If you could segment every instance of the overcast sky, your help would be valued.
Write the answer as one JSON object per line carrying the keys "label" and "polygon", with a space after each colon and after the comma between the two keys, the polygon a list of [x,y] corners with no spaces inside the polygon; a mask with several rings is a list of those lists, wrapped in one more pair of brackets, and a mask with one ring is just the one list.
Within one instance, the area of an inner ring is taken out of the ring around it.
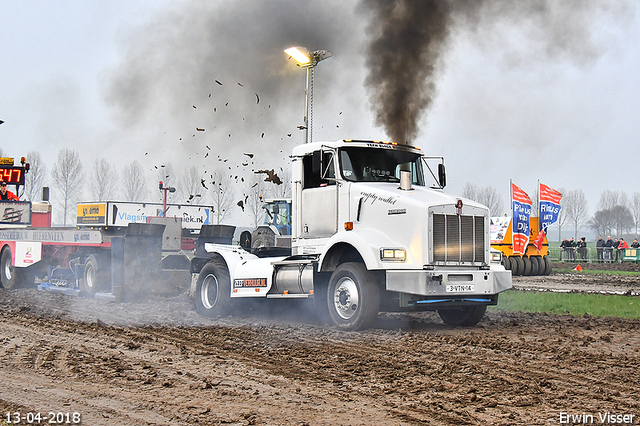
{"label": "overcast sky", "polygon": [[[390,139],[386,129],[375,125],[372,91],[364,86],[369,71],[366,55],[377,18],[367,9],[373,2],[271,0],[99,1],[36,1],[0,0],[0,121],[0,145],[4,155],[19,158],[32,149],[41,152],[50,171],[60,148],[78,150],[88,177],[95,158],[106,158],[119,169],[137,159],[148,171],[150,187],[155,184],[155,167],[169,162],[177,172],[195,164],[204,172],[231,165],[230,175],[248,174],[251,168],[284,167],[289,151],[304,138],[296,127],[303,122],[305,72],[281,51],[292,44],[331,51],[334,56],[316,66],[313,140],[352,138]],[[510,178],[534,199],[538,179],[551,187],[585,191],[592,215],[603,190],[625,191],[629,197],[640,190],[637,177],[640,167],[640,12],[636,2],[533,1],[515,11],[506,0],[486,0],[472,11],[463,9],[464,0],[449,0],[456,8],[434,64],[432,104],[418,116],[417,137],[411,142],[433,156],[445,156],[448,175],[448,192],[459,193],[467,182],[497,188],[508,207]],[[244,152],[255,153],[254,164],[243,168]]]}

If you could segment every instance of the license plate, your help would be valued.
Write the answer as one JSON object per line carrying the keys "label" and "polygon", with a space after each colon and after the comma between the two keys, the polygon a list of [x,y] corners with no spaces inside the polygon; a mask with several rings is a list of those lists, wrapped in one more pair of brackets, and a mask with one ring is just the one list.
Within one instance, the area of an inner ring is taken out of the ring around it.
{"label": "license plate", "polygon": [[447,285],[446,288],[446,292],[449,293],[458,293],[475,292],[475,285],[471,284],[457,284],[455,285]]}

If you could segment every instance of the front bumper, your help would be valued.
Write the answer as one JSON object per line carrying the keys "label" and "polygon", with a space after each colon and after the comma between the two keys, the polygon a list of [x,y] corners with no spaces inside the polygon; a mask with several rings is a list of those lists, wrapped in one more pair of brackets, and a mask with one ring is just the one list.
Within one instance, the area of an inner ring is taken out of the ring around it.
{"label": "front bumper", "polygon": [[488,298],[508,289],[512,288],[511,271],[503,270],[460,270],[448,268],[435,270],[386,270],[386,290],[406,294],[431,298],[460,299],[473,298],[474,296]]}

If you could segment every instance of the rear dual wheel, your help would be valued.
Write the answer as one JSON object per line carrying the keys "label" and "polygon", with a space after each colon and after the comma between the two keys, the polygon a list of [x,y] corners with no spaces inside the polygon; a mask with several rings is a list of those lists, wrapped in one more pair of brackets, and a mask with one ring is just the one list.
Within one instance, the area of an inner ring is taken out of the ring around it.
{"label": "rear dual wheel", "polygon": [[10,247],[6,246],[0,255],[0,279],[3,287],[7,289],[16,289],[16,288],[32,286],[34,284],[35,278],[34,265],[26,268],[16,268],[13,264],[12,253]]}
{"label": "rear dual wheel", "polygon": [[231,287],[229,271],[226,264],[223,259],[216,258],[205,265],[202,269],[198,277],[196,288],[195,299],[196,309],[198,313],[206,317],[225,316],[232,313]]}
{"label": "rear dual wheel", "polygon": [[80,283],[81,290],[88,296],[93,297],[98,291],[108,289],[111,284],[111,270],[109,262],[102,260],[99,262],[99,257],[94,254],[87,256],[84,268],[82,281]]}

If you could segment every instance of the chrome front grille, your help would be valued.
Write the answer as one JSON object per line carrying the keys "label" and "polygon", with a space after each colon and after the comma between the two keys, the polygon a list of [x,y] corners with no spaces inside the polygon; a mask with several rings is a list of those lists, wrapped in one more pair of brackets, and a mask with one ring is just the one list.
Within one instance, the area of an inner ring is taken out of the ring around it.
{"label": "chrome front grille", "polygon": [[460,215],[454,214],[433,214],[433,262],[438,263],[454,264],[465,263],[480,263],[485,262],[485,216]]}

